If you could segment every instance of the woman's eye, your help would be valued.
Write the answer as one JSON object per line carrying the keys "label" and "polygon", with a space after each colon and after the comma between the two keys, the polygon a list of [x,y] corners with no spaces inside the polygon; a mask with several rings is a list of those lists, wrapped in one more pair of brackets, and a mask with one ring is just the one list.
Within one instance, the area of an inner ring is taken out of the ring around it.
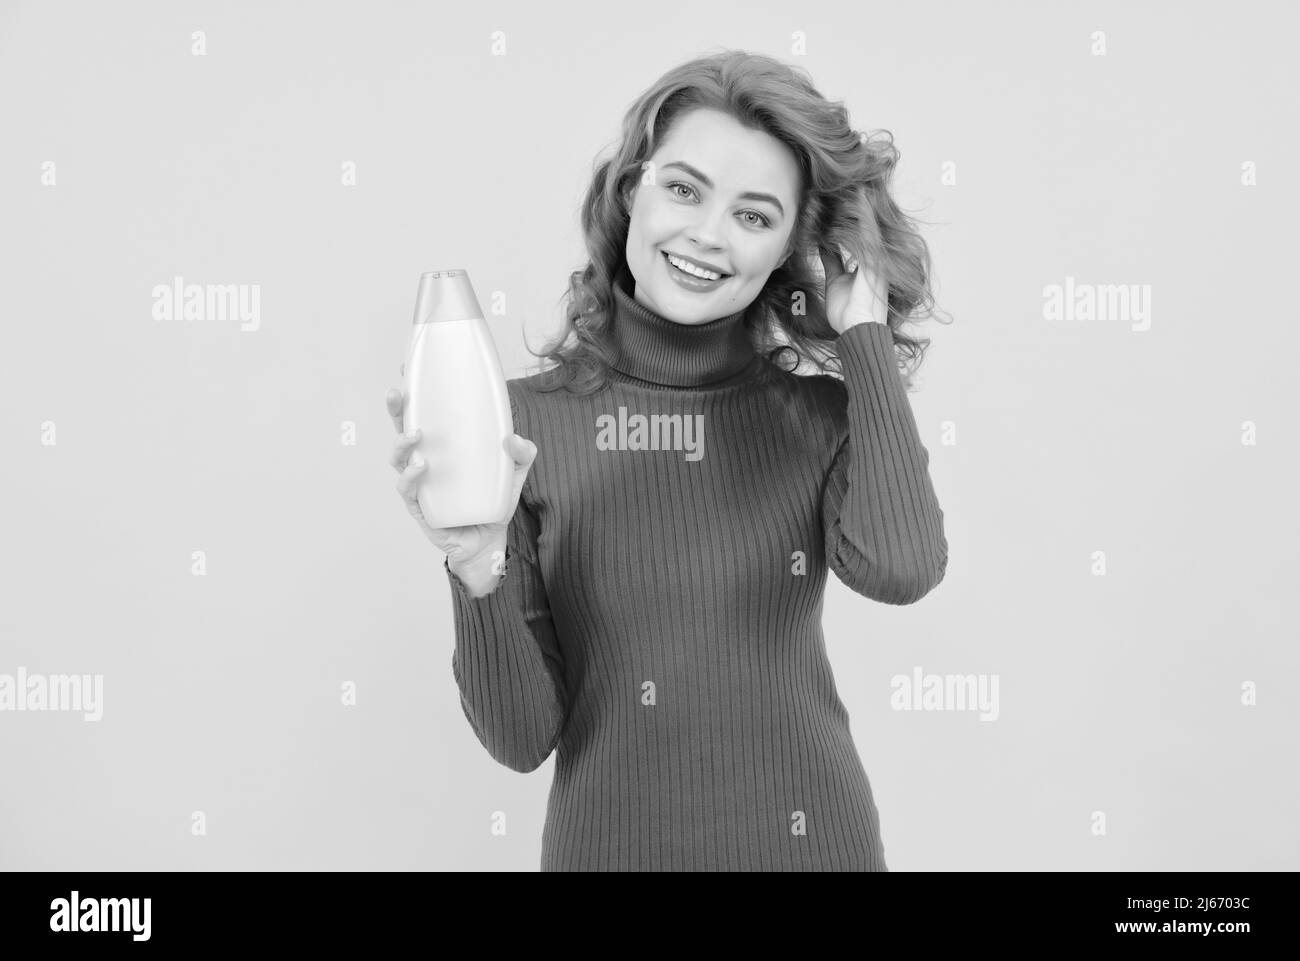
{"label": "woman's eye", "polygon": [[[754,211],[745,211],[743,215],[757,217],[758,221],[746,221],[752,225],[770,227],[770,221],[765,216]],[[681,182],[673,182],[667,185],[670,191],[676,191],[677,188],[683,188],[693,195],[694,189],[691,185]],[[674,193],[678,198],[685,199],[683,195],[679,193]]]}

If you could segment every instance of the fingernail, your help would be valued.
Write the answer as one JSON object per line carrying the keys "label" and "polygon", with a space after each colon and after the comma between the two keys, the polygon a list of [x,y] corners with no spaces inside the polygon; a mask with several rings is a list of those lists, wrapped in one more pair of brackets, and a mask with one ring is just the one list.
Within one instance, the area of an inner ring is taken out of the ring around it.
{"label": "fingernail", "polygon": [[418,435],[419,432],[418,429],[413,429],[407,431],[405,435],[407,439],[415,439]]}
{"label": "fingernail", "polygon": [[412,468],[419,469],[423,467],[423,460],[417,455],[413,455],[410,459],[409,463]]}

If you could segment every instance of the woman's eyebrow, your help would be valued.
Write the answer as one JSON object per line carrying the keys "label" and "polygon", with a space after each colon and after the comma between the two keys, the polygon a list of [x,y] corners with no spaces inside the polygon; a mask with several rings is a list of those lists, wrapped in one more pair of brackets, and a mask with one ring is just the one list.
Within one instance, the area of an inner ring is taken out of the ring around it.
{"label": "woman's eyebrow", "polygon": [[[699,180],[710,189],[714,188],[713,182],[705,175],[695,168],[684,162],[674,161],[662,165],[664,168],[677,167]],[[740,194],[740,199],[763,201],[770,203],[784,216],[784,208],[778,199],[770,194],[750,191]]]}

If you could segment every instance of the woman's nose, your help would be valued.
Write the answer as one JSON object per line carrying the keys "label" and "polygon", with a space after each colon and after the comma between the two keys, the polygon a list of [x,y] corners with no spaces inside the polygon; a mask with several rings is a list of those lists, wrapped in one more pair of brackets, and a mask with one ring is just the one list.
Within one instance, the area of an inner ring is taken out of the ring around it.
{"label": "woman's nose", "polygon": [[702,248],[717,249],[722,231],[720,220],[721,213],[703,213],[687,228],[686,234],[690,242]]}

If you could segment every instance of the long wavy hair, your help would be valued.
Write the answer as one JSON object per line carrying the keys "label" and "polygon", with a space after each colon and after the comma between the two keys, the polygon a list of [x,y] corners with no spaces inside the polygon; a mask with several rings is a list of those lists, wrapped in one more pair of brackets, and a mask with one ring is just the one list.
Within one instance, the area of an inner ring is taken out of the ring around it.
{"label": "long wavy hair", "polygon": [[564,388],[581,395],[603,388],[617,356],[608,334],[614,304],[613,285],[626,264],[625,252],[630,222],[629,194],[644,166],[680,116],[699,107],[723,111],[748,128],[764,131],[792,149],[803,174],[791,256],[771,273],[764,287],[745,312],[744,324],[755,350],[787,374],[812,365],[812,372],[843,378],[833,341],[837,335],[826,316],[817,249],[844,250],[860,264],[883,264],[888,282],[888,320],[906,389],[910,390],[930,340],[912,338],[898,327],[934,315],[928,244],[890,195],[890,179],[900,155],[888,130],[860,134],[850,126],[847,108],[820,95],[805,71],[764,55],[738,50],[726,50],[688,61],[669,70],[631,105],[623,119],[621,141],[611,159],[599,160],[581,210],[581,224],[589,260],[585,267],[571,273],[564,297],[565,327],[534,356],[552,364],[537,380],[542,391]]}

